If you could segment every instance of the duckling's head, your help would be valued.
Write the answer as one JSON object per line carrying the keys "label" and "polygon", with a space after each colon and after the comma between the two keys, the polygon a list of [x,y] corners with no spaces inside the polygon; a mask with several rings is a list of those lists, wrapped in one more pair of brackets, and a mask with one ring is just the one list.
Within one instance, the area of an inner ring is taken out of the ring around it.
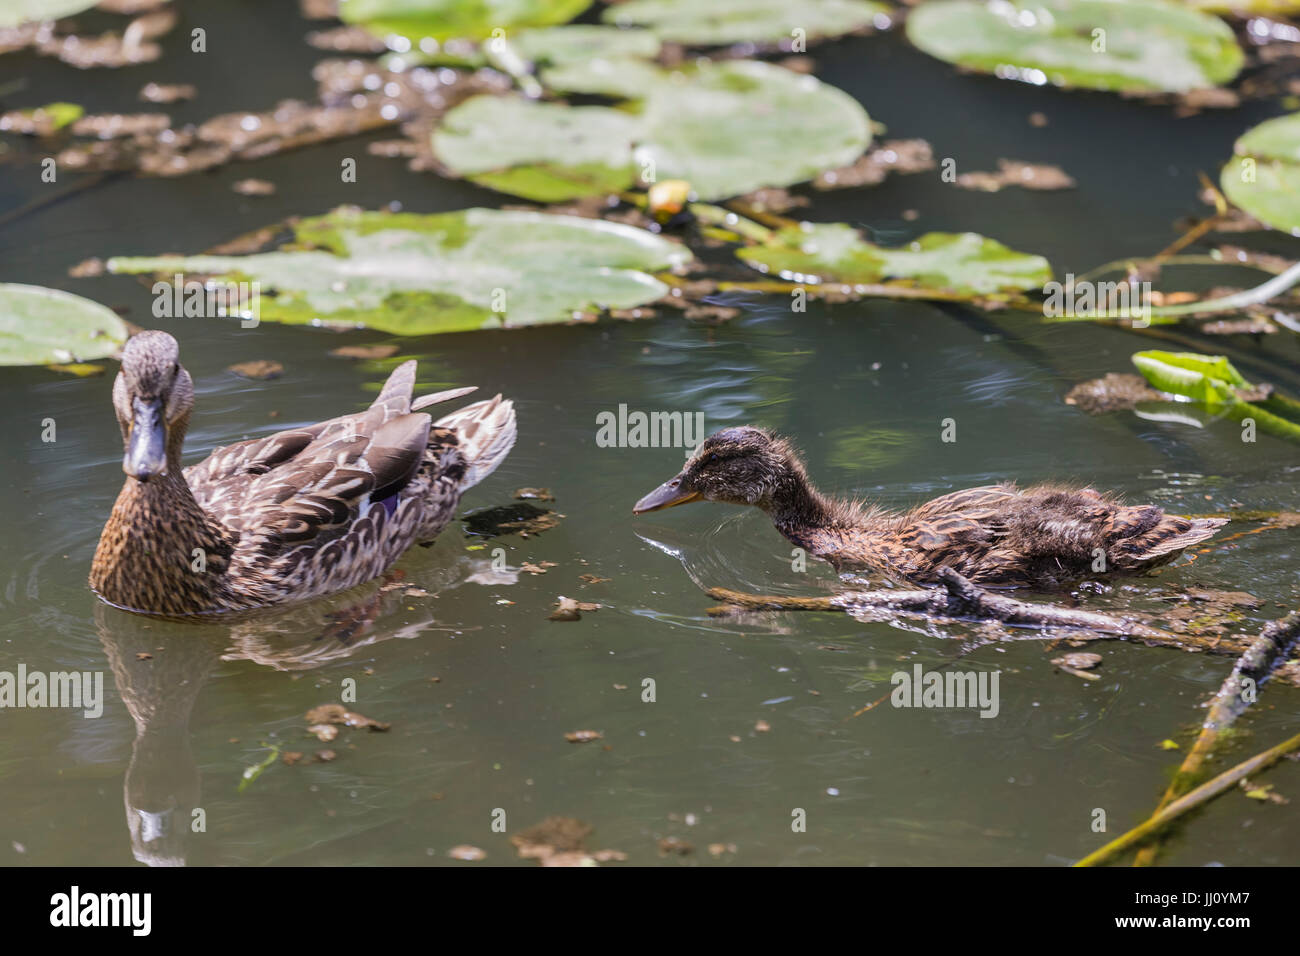
{"label": "duckling's head", "polygon": [[681,473],[642,498],[633,508],[634,515],[701,500],[753,505],[768,510],[777,496],[806,484],[806,475],[803,465],[789,443],[764,430],[750,426],[737,426],[716,432],[702,442]]}
{"label": "duckling's head", "polygon": [[180,365],[178,344],[171,335],[160,331],[147,331],[130,338],[122,350],[121,367],[113,387],[113,403],[122,432],[125,449],[123,469],[127,475],[146,482],[154,476],[168,474],[169,456],[179,461],[180,447],[193,403],[193,384],[189,373]]}

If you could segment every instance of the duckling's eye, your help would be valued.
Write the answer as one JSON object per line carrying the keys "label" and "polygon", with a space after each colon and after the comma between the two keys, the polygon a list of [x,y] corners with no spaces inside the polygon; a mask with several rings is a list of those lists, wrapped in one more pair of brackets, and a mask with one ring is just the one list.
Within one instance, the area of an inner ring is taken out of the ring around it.
{"label": "duckling's eye", "polygon": [[180,369],[179,363],[173,363],[171,374],[173,378],[177,377],[179,373]]}
{"label": "duckling's eye", "polygon": [[710,463],[716,462],[718,459],[718,453],[711,453],[708,457],[707,462]]}

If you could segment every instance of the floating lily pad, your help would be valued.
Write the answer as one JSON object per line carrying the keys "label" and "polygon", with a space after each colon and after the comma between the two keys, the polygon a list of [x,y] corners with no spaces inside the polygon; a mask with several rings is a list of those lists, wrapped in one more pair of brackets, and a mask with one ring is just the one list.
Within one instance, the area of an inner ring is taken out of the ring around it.
{"label": "floating lily pad", "polygon": [[94,301],[59,290],[20,284],[0,284],[0,365],[39,365],[75,363],[110,356],[127,340],[128,333],[124,323],[113,311]]}
{"label": "floating lily pad", "polygon": [[777,274],[789,281],[818,283],[875,284],[890,280],[912,280],[921,287],[976,295],[1041,288],[1053,275],[1044,257],[1017,252],[994,240],[972,233],[929,233],[898,249],[882,248],[864,240],[856,230],[845,224],[803,224],[777,231],[768,243],[738,249],[736,255],[753,268]]}
{"label": "floating lily pad", "polygon": [[528,60],[536,63],[559,64],[597,59],[634,58],[651,59],[658,55],[662,45],[661,40],[654,32],[643,30],[626,30],[608,26],[592,25],[568,25],[521,31],[510,39],[516,50]]}
{"label": "floating lily pad", "polygon": [[[810,179],[822,170],[851,163],[870,144],[870,119],[849,95],[816,79],[756,61],[728,61],[671,73],[643,63],[643,96],[627,110],[595,106],[573,107],[518,98],[472,98],[448,113],[432,140],[433,152],[450,171],[505,192],[550,202],[613,191],[628,185],[645,170],[653,170],[654,180],[686,179],[701,200],[719,199],[770,186],[786,186]],[[569,64],[588,74],[588,64]]]}
{"label": "floating lily pad", "polygon": [[1235,145],[1236,156],[1227,163],[1221,174],[1221,184],[1228,199],[1257,219],[1275,228],[1300,234],[1300,112],[1268,120],[1256,126],[1240,138]]}
{"label": "floating lily pad", "polygon": [[557,202],[588,195],[620,191],[630,186],[636,176],[632,150],[640,128],[639,119],[617,110],[599,106],[573,107],[557,103],[540,103],[521,97],[501,97],[486,95],[473,97],[449,113],[433,136],[432,147],[441,162],[455,173],[500,191],[544,202]]}
{"label": "floating lily pad", "polygon": [[951,0],[921,3],[907,18],[906,33],[912,43],[930,55],[967,68],[1033,83],[1129,92],[1178,92],[1213,87],[1233,80],[1245,59],[1230,27],[1220,19],[1164,0]]}
{"label": "floating lily pad", "polygon": [[432,215],[367,212],[346,208],[300,222],[294,226],[297,243],[316,247],[239,256],[116,258],[107,261],[109,271],[119,273],[188,273],[214,276],[226,281],[258,281],[261,285],[259,319],[296,324],[337,323],[368,326],[403,336],[566,322],[583,312],[636,307],[663,296],[667,287],[649,273],[676,267],[692,259],[687,248],[637,228],[603,221],[523,211],[473,209]]}
{"label": "floating lily pad", "polygon": [[665,40],[677,43],[699,45],[727,45],[745,42],[770,43],[794,39],[798,29],[806,41],[839,36],[872,26],[876,19],[889,13],[889,6],[865,0],[631,0],[611,7],[603,15],[604,20],[622,27],[633,26],[648,27]]}
{"label": "floating lily pad", "polygon": [[1184,0],[1190,7],[1212,13],[1239,15],[1284,16],[1300,13],[1300,0]]}
{"label": "floating lily pad", "polygon": [[54,20],[76,14],[95,6],[99,0],[0,0],[0,28],[14,27],[28,22]]}
{"label": "floating lily pad", "polygon": [[508,33],[520,28],[550,26],[568,22],[589,7],[592,0],[340,0],[339,17],[346,22],[361,25],[378,36],[400,35],[417,45],[420,40],[481,39],[490,37],[497,28]]}
{"label": "floating lily pad", "polygon": [[1300,402],[1274,392],[1271,387],[1254,385],[1245,380],[1226,357],[1150,350],[1133,354],[1132,361],[1144,377],[1160,391],[1188,398],[1214,413],[1223,413],[1238,421],[1251,420],[1262,430],[1288,440],[1300,442]]}

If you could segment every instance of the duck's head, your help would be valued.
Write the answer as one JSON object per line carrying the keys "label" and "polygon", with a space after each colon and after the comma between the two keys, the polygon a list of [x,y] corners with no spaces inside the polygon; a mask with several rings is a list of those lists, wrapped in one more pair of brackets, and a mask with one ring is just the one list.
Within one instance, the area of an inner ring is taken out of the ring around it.
{"label": "duck's head", "polygon": [[122,350],[121,367],[114,384],[113,403],[122,432],[125,448],[123,471],[141,482],[168,473],[170,456],[179,461],[179,450],[193,402],[193,384],[189,373],[180,365],[178,344],[171,335],[160,331],[147,331],[130,338]]}
{"label": "duck's head", "polygon": [[639,514],[701,500],[753,505],[766,509],[770,507],[773,498],[792,486],[806,483],[806,475],[797,455],[788,443],[764,430],[750,426],[737,426],[716,432],[701,443],[680,474],[656,488],[636,503],[632,512]]}

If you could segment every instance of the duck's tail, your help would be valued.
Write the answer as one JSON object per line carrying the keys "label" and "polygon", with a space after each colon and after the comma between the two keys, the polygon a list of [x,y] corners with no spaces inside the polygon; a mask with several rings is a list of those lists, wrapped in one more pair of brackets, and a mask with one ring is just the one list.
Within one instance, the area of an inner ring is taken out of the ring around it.
{"label": "duck's tail", "polygon": [[517,427],[513,403],[499,395],[491,399],[474,403],[449,414],[436,422],[435,427],[453,430],[458,437],[460,450],[467,463],[465,474],[461,482],[462,491],[479,483],[496,469],[506,457],[516,441]]}

